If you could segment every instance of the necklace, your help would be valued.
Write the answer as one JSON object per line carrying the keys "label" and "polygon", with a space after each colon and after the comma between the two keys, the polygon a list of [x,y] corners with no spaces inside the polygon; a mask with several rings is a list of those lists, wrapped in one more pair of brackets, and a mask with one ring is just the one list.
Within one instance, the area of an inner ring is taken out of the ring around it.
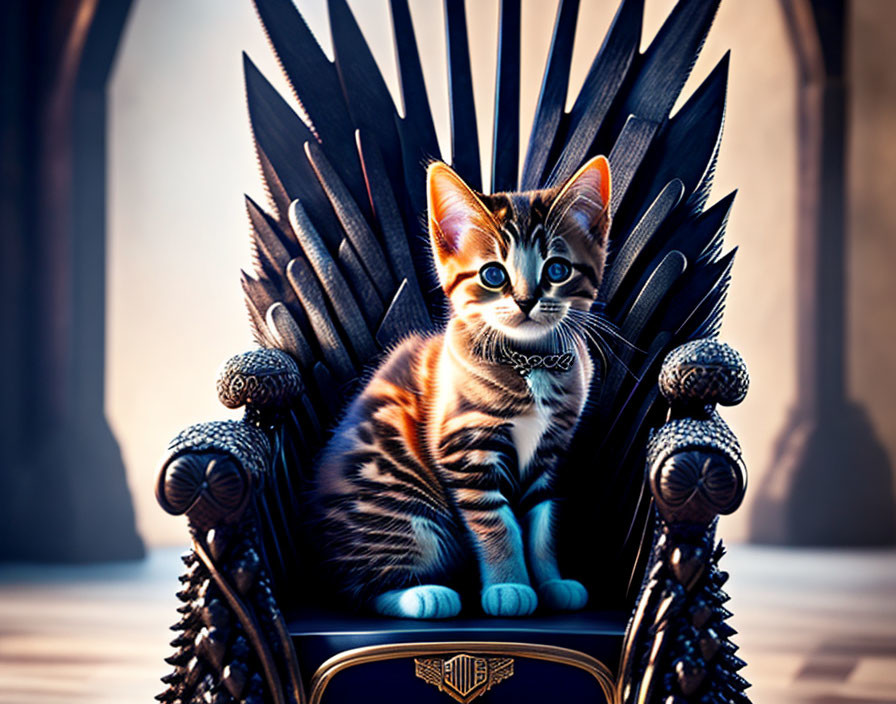
{"label": "necklace", "polygon": [[562,372],[569,371],[576,360],[574,353],[569,351],[557,354],[525,354],[517,351],[507,350],[500,362],[509,365],[523,377],[527,376],[533,369],[544,369],[549,371]]}

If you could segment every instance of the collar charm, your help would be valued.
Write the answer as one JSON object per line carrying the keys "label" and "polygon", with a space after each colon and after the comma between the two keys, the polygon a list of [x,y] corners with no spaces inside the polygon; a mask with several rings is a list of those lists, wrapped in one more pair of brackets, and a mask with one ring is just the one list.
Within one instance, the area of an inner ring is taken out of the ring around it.
{"label": "collar charm", "polygon": [[569,371],[575,362],[575,355],[571,352],[547,355],[535,354],[528,355],[520,352],[512,351],[507,351],[502,362],[509,365],[522,376],[526,377],[533,369],[544,369],[549,371],[562,372]]}

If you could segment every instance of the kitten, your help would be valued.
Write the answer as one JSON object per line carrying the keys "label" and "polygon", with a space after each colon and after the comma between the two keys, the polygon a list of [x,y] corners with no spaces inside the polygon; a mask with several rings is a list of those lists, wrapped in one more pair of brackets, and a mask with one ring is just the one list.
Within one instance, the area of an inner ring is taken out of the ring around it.
{"label": "kitten", "polygon": [[491,616],[529,615],[539,603],[553,610],[576,610],[586,605],[587,591],[580,583],[562,578],[557,565],[554,532],[555,513],[554,484],[559,457],[571,440],[594,374],[586,339],[604,266],[609,225],[610,177],[607,159],[596,156],[559,189],[487,196],[473,192],[445,163],[431,164],[427,178],[430,234],[435,266],[453,312],[443,335],[410,337],[391,353],[353,403],[318,462],[313,501],[319,513],[316,536],[339,588],[381,614],[419,619],[456,616],[462,606],[459,594],[452,587],[468,559],[475,558],[481,585],[481,607]]}

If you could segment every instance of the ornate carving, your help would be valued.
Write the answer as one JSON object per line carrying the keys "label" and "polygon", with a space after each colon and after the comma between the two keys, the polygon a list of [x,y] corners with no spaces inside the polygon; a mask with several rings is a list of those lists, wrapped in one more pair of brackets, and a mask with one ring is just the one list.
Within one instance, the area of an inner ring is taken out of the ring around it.
{"label": "ornate carving", "polygon": [[674,523],[684,521],[708,524],[716,515],[731,513],[739,506],[745,490],[746,476],[737,439],[712,406],[716,402],[730,405],[741,402],[749,385],[746,368],[739,354],[726,344],[707,339],[687,343],[670,352],[664,361],[658,383],[661,391],[671,405],[671,419],[651,435],[647,453],[648,480],[662,518]]}
{"label": "ornate carving", "polygon": [[719,514],[729,514],[739,506],[743,497],[746,481],[739,444],[735,436],[713,409],[703,419],[683,418],[673,420],[665,424],[651,436],[647,454],[648,480],[658,509],[665,519],[673,522],[686,521],[706,523]]}
{"label": "ornate carving", "polygon": [[746,663],[735,655],[738,647],[729,640],[736,632],[727,622],[732,613],[723,606],[729,598],[722,588],[729,576],[717,567],[724,550],[721,543],[715,544],[715,520],[708,528],[676,527],[662,520],[654,543],[651,569],[644,583],[635,615],[629,625],[624,647],[619,696],[620,703],[657,704],[664,702],[724,702],[728,704],[748,704],[749,700],[744,691],[750,684],[737,673]]}
{"label": "ornate carving", "polygon": [[181,579],[185,586],[180,593],[182,619],[172,628],[181,633],[172,643],[177,652],[167,660],[176,669],[162,680],[169,688],[157,698],[164,702],[186,702],[303,704],[305,695],[291,641],[271,590],[270,579],[260,554],[253,498],[270,461],[270,445],[264,432],[243,422],[232,421],[200,424],[186,429],[172,441],[157,483],[157,498],[165,511],[187,515],[194,542],[193,551],[184,558],[189,569]]}
{"label": "ornate carving", "polygon": [[196,424],[181,432],[169,445],[169,455],[163,464],[156,487],[157,499],[164,510],[175,515],[187,514],[194,528],[205,530],[217,525],[235,522],[241,518],[251,495],[252,478],[260,476],[269,462],[270,444],[263,432],[238,420]]}
{"label": "ornate carving", "polygon": [[181,580],[185,587],[177,594],[183,605],[179,610],[183,617],[171,628],[180,633],[171,644],[177,651],[165,661],[174,666],[174,671],[162,679],[169,688],[157,697],[162,702],[187,702],[210,701],[216,704],[265,704],[304,704],[305,697],[293,648],[271,590],[270,581],[258,552],[254,518],[247,518],[236,524],[217,527],[204,534],[193,526],[194,549],[183,558],[188,568]]}
{"label": "ornate carving", "polygon": [[156,698],[162,702],[212,701],[218,704],[228,704],[242,701],[260,704],[265,701],[264,682],[258,671],[245,631],[233,616],[207,565],[192,550],[183,557],[187,570],[180,580],[185,584],[177,596],[183,604],[178,610],[183,616],[171,629],[179,633],[171,643],[177,651],[165,661],[174,667],[174,671],[161,679],[169,687]]}
{"label": "ornate carving", "polygon": [[509,657],[492,658],[465,654],[459,654],[449,659],[439,658],[415,658],[415,675],[443,691],[462,704],[466,704],[490,690],[493,686],[514,675],[514,659]]}
{"label": "ornate carving", "polygon": [[265,434],[257,429],[240,421],[211,421],[197,424],[189,427],[177,435],[169,445],[169,462],[175,457],[188,452],[221,451],[234,456],[247,471],[254,475],[259,475],[264,472],[270,461],[270,444]]}
{"label": "ornate carving", "polygon": [[672,521],[709,522],[716,514],[728,514],[737,508],[743,497],[743,476],[739,466],[731,462],[728,457],[713,451],[694,450],[675,453],[659,465],[656,471],[650,474],[650,481],[657,507],[665,518]]}
{"label": "ornate carving", "polygon": [[739,353],[728,345],[713,339],[700,339],[681,345],[670,352],[664,361],[659,378],[659,388],[664,397],[672,404],[679,403],[684,404],[695,403],[710,404],[717,403],[724,406],[736,405],[745,398],[749,384],[749,377],[745,363]]}
{"label": "ornate carving", "polygon": [[298,367],[293,359],[287,353],[274,349],[256,349],[230,358],[222,366],[218,373],[217,390],[220,402],[228,408],[237,408],[247,405],[263,408],[282,408],[288,406],[304,389]]}
{"label": "ornate carving", "polygon": [[745,704],[749,701],[743,691],[750,685],[737,673],[745,663],[734,655],[737,649],[728,639],[736,632],[726,623],[731,614],[723,605],[729,598],[721,588],[729,576],[717,568],[724,551],[721,543],[715,544],[715,528],[718,515],[734,511],[744,496],[746,480],[738,441],[713,408],[713,403],[736,403],[743,398],[748,383],[740,356],[729,347],[713,341],[698,341],[674,350],[667,358],[658,384],[672,407],[672,419],[651,435],[647,456],[648,483],[654,497],[658,520],[648,572],[642,586],[638,606],[626,634],[618,700],[623,704],[714,702]]}

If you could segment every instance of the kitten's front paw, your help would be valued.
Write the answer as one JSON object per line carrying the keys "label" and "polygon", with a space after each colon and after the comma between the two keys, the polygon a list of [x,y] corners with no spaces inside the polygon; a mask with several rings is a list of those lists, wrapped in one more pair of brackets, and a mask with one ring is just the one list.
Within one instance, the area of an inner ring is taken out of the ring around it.
{"label": "kitten's front paw", "polygon": [[574,611],[582,609],[588,601],[588,592],[582,584],[575,580],[555,579],[543,583],[539,588],[539,593],[547,609],[562,611]]}
{"label": "kitten's front paw", "polygon": [[457,615],[461,608],[460,596],[455,590],[439,585],[421,585],[415,587],[387,592],[375,598],[373,602],[374,608],[379,614],[401,618],[432,619],[450,618]]}
{"label": "kitten's front paw", "polygon": [[481,603],[484,610],[487,614],[495,616],[505,616],[509,617],[530,615],[535,609],[538,602],[538,598],[534,590],[527,585],[514,583],[502,583],[489,586],[482,593]]}

